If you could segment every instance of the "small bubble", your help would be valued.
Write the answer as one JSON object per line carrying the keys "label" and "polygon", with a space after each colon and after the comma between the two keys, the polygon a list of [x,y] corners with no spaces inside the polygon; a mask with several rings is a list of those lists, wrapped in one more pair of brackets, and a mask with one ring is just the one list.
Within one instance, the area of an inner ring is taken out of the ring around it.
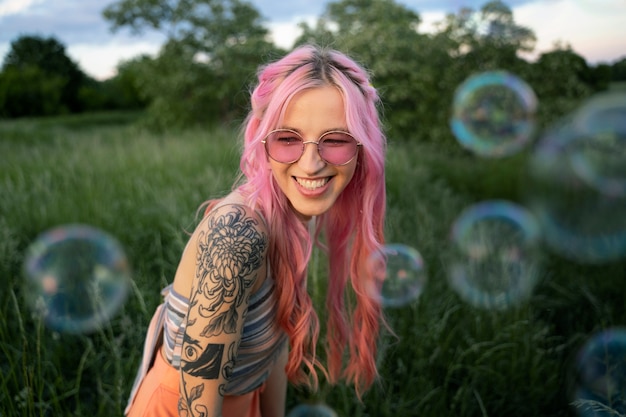
{"label": "small bubble", "polygon": [[376,278],[375,287],[369,289],[374,296],[379,298],[383,307],[401,307],[417,300],[423,291],[427,278],[423,258],[417,250],[409,246],[400,244],[388,244],[382,248],[381,252],[373,255],[369,261],[375,270]]}

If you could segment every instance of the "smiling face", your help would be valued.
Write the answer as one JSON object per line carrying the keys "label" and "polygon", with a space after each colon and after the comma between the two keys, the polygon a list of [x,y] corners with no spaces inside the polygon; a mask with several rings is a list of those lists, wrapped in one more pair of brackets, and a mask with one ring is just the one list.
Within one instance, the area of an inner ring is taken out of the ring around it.
{"label": "smiling face", "polygon": [[[328,164],[320,157],[316,143],[305,144],[305,150],[299,160],[290,164],[280,163],[268,157],[268,162],[274,178],[294,210],[302,220],[307,220],[314,216],[321,215],[331,207],[353,177],[357,163],[358,155],[346,164],[341,166]],[[335,130],[348,131],[347,126],[343,99],[338,89],[331,85],[302,91],[293,98],[287,107],[281,128],[297,131],[305,141],[317,142],[321,135],[326,132]]]}

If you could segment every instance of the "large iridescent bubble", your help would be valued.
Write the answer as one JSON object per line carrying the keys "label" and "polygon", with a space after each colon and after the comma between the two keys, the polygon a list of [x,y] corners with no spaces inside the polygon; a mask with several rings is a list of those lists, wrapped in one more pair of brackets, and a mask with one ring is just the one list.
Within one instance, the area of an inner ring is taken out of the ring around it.
{"label": "large iridescent bubble", "polygon": [[576,113],[573,120],[575,132],[578,132],[572,144],[569,159],[575,173],[591,186],[608,195],[622,196],[626,194],[626,93],[619,93],[615,92],[602,94],[594,97],[584,104]]}
{"label": "large iridescent bubble", "polygon": [[458,87],[454,96],[450,125],[453,133],[461,145],[479,155],[489,157],[501,157],[513,154],[524,148],[531,140],[535,131],[535,114],[538,101],[531,87],[518,77],[506,71],[488,71],[471,76]]}
{"label": "large iridescent bubble", "polygon": [[42,234],[32,243],[27,252],[24,265],[25,277],[23,288],[24,298],[36,316],[41,317],[46,325],[54,331],[73,333],[88,333],[96,330],[112,318],[125,301],[130,277],[130,271],[126,256],[119,242],[108,234],[94,227],[83,225],[68,225],[56,227]]}
{"label": "large iridescent bubble", "polygon": [[531,295],[539,277],[539,264],[537,254],[537,247],[540,235],[538,225],[531,213],[521,206],[511,202],[502,200],[489,200],[470,206],[462,212],[453,225],[451,234],[453,251],[452,256],[447,260],[448,276],[451,287],[464,301],[476,307],[491,309],[504,309],[525,302]]}
{"label": "large iridescent bubble", "polygon": [[530,159],[526,189],[528,207],[533,211],[541,225],[545,242],[555,252],[578,263],[599,263],[613,261],[626,256],[626,123],[626,94],[609,94],[599,96],[589,101],[578,110],[547,130],[542,136]]}
{"label": "large iridescent bubble", "polygon": [[578,354],[575,370],[576,374],[576,386],[574,394],[574,404],[578,413],[582,417],[601,417],[622,416],[626,415],[626,328],[611,328],[598,333],[589,338]]}

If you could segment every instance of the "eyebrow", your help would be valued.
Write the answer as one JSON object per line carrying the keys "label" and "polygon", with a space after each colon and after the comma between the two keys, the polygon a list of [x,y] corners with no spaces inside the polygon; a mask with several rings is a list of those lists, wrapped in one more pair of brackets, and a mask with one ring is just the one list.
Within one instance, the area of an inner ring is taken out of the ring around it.
{"label": "eyebrow", "polygon": [[[327,133],[337,131],[341,132],[350,133],[348,129],[344,127],[338,127],[336,128],[331,128],[323,131],[319,136],[321,136]],[[300,129],[288,126],[283,126],[278,128],[279,129],[283,129],[290,130],[294,131],[300,135],[303,136],[303,134],[301,130]]]}

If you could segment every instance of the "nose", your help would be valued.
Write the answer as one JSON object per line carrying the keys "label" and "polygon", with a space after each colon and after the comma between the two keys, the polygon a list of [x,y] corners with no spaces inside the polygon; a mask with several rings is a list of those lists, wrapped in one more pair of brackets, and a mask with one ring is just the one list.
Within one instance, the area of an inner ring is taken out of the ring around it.
{"label": "nose", "polygon": [[326,163],[321,157],[318,151],[318,142],[308,141],[304,143],[304,151],[300,159],[299,158],[298,164],[308,175],[312,175],[325,167]]}

